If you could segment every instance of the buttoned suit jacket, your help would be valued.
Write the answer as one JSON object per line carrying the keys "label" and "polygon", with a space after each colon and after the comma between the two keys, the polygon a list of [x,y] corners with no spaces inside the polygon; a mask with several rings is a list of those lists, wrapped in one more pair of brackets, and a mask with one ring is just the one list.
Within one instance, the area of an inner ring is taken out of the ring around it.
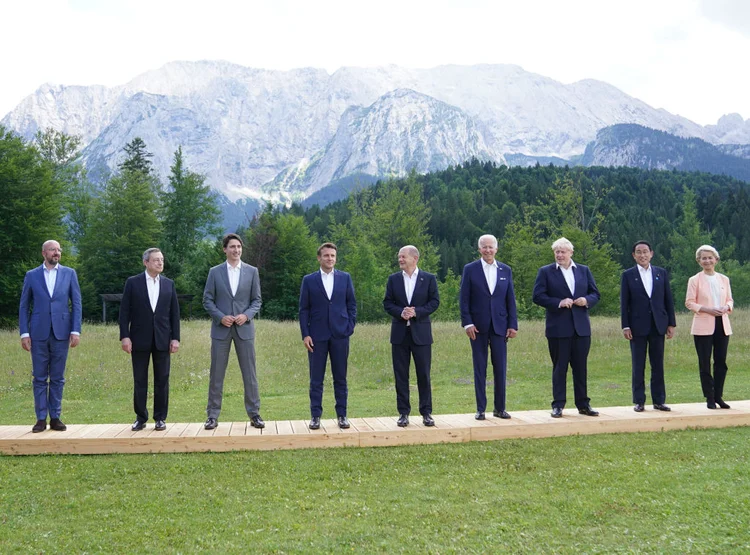
{"label": "buttoned suit jacket", "polygon": [[419,270],[411,302],[408,301],[402,271],[390,275],[387,281],[385,296],[383,303],[385,311],[392,316],[390,340],[391,344],[401,344],[406,336],[407,322],[400,316],[403,310],[407,305],[415,308],[416,316],[410,319],[411,336],[415,345],[429,345],[433,343],[430,315],[439,307],[439,296],[436,275]]}
{"label": "buttoned suit jacket", "polygon": [[[575,290],[572,294],[561,270],[557,266],[556,262],[539,268],[533,291],[533,303],[546,308],[546,316],[545,335],[549,338],[560,338],[577,336],[591,336],[591,330],[589,316],[589,311],[601,298],[592,274],[587,266],[578,263],[574,268]],[[586,298],[588,306],[582,307],[575,305],[570,308],[560,308],[559,303],[566,298],[576,299],[581,297]]]}
{"label": "buttoned suit jacket", "polygon": [[495,261],[497,269],[497,279],[494,291],[490,294],[481,259],[465,264],[462,276],[459,297],[462,326],[474,325],[478,333],[485,334],[489,332],[491,321],[495,334],[504,336],[509,328],[517,330],[518,326],[516,302],[511,268],[505,264]]}
{"label": "buttoned suit jacket", "polygon": [[647,294],[637,265],[624,271],[621,277],[620,302],[621,306],[621,320],[622,328],[630,328],[632,335],[640,337],[649,335],[653,322],[659,335],[665,335],[668,326],[676,327],[676,321],[673,297],[669,281],[668,273],[662,268],[651,265],[653,287],[651,298]]}
{"label": "buttoned suit jacket", "polygon": [[357,312],[355,295],[352,280],[350,274],[334,269],[334,281],[332,297],[329,301],[319,271],[306,275],[302,281],[299,300],[299,321],[302,338],[310,336],[314,342],[335,339],[341,339],[352,335],[356,324],[356,316]]}
{"label": "buttoned suit jacket", "polygon": [[160,274],[159,281],[159,294],[155,312],[151,306],[146,279],[146,273],[143,272],[126,280],[120,308],[119,322],[120,328],[120,339],[130,338],[134,351],[150,351],[152,347],[152,338],[157,351],[168,351],[172,340],[180,341],[180,313],[174,281]]}
{"label": "buttoned suit jacket", "polygon": [[[211,268],[208,275],[203,295],[203,306],[212,319],[211,334],[212,339],[227,339],[230,335],[232,328],[236,329],[238,337],[243,340],[254,340],[255,334],[254,318],[261,308],[262,302],[258,268],[241,261],[240,278],[236,294],[232,295],[227,268],[226,262]],[[228,327],[221,324],[222,318],[227,315],[236,316],[244,313],[247,317],[245,324]]]}
{"label": "buttoned suit jacket", "polygon": [[49,338],[50,329],[57,340],[64,340],[69,338],[71,332],[81,333],[82,313],[81,294],[76,272],[71,268],[58,264],[58,272],[52,296],[49,294],[45,279],[43,265],[28,271],[25,276],[21,296],[19,308],[19,326],[21,335],[29,333],[31,340],[45,340]]}

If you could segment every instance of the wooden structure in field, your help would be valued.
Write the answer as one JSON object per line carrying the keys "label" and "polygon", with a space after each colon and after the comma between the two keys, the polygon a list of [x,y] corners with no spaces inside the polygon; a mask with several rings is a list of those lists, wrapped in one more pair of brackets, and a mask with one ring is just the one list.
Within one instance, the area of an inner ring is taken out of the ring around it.
{"label": "wooden structure in field", "polygon": [[215,430],[204,430],[202,423],[168,423],[166,431],[156,432],[150,422],[148,429],[132,433],[129,424],[70,424],[65,432],[46,431],[32,435],[30,425],[16,426],[0,426],[0,452],[9,455],[56,454],[165,453],[346,447],[368,447],[498,440],[516,438],[534,438],[611,433],[648,432],[694,428],[717,428],[750,425],[750,400],[744,401],[730,401],[731,410],[710,410],[702,403],[672,405],[672,412],[653,411],[649,405],[645,412],[636,413],[631,406],[599,408],[600,417],[580,416],[575,409],[565,409],[563,418],[553,419],[548,410],[515,411],[509,421],[493,418],[489,412],[485,421],[477,421],[472,414],[434,415],[436,427],[424,427],[418,415],[412,417],[408,428],[398,428],[395,417],[350,418],[351,429],[340,430],[333,419],[322,420],[320,430],[309,430],[307,420],[267,421],[264,430],[255,429],[247,422],[221,422]]}

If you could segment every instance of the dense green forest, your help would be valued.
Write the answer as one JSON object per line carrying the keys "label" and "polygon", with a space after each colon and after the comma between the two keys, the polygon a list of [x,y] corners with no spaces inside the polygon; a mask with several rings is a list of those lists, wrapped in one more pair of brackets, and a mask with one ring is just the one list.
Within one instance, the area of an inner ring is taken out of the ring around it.
{"label": "dense green forest", "polygon": [[[731,277],[735,301],[741,305],[750,301],[749,243],[750,200],[746,183],[725,176],[694,172],[648,171],[630,168],[509,167],[473,160],[440,172],[382,181],[325,207],[266,207],[238,231],[245,239],[244,259],[260,269],[263,300],[262,317],[295,320],[301,277],[317,268],[315,250],[322,241],[334,241],[339,247],[339,268],[352,273],[359,307],[359,319],[367,322],[387,319],[381,305],[387,276],[397,270],[396,255],[401,246],[414,243],[421,252],[419,267],[438,274],[441,302],[436,318],[457,320],[460,277],[464,264],[478,257],[476,243],[479,236],[491,232],[501,241],[497,258],[513,267],[519,310],[524,317],[540,317],[543,312],[531,303],[531,291],[538,267],[552,262],[551,242],[564,235],[575,244],[574,260],[590,266],[602,294],[597,313],[616,314],[619,309],[619,281],[622,268],[632,265],[631,246],[636,239],[650,240],[656,253],[653,263],[669,269],[678,309],[682,307],[687,278],[699,270],[694,258],[695,249],[704,242],[716,246],[722,257],[719,270]],[[167,262],[165,274],[177,281],[178,292],[196,295],[192,308],[194,316],[202,313],[200,297],[209,267],[224,260],[219,241],[217,198],[201,176],[190,171],[178,148],[167,184],[154,175],[147,146],[138,138],[123,146],[123,161],[105,183],[91,184],[78,160],[78,139],[48,130],[29,143],[0,127],[0,193],[4,200],[0,214],[0,240],[6,260],[0,271],[0,318],[5,326],[15,326],[23,272],[41,263],[41,243],[48,238],[59,239],[66,250],[62,262],[79,270],[86,318],[97,319],[101,313],[100,293],[120,292],[127,277],[143,270],[140,255],[147,247],[161,246]]]}

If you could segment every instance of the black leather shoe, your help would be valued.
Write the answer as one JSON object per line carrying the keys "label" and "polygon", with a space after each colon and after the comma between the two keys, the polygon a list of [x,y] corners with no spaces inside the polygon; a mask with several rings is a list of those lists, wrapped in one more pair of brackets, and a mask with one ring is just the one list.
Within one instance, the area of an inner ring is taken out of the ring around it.
{"label": "black leather shoe", "polygon": [[563,416],[562,409],[563,408],[557,407],[553,407],[552,409],[551,416],[554,418],[560,418]]}
{"label": "black leather shoe", "polygon": [[338,424],[339,428],[343,429],[347,429],[350,428],[350,423],[347,417],[345,416],[338,416]]}
{"label": "black leather shoe", "polygon": [[66,431],[67,427],[59,418],[51,418],[50,421],[50,429],[57,431]]}
{"label": "black leather shoe", "polygon": [[155,430],[158,431],[162,431],[166,430],[166,424],[164,420],[157,420],[155,424]]}
{"label": "black leather shoe", "polygon": [[423,417],[423,422],[424,426],[428,427],[432,427],[435,426],[435,422],[433,418],[432,418],[430,414],[424,414]]}
{"label": "black leather shoe", "polygon": [[493,414],[494,417],[504,419],[510,419],[511,417],[507,411],[503,410],[504,411],[494,411]]}
{"label": "black leather shoe", "polygon": [[670,407],[664,404],[654,404],[653,407],[655,410],[668,412],[671,411]]}
{"label": "black leather shoe", "polygon": [[131,427],[132,432],[133,431],[140,431],[144,429],[145,429],[145,422],[140,421],[136,420]]}
{"label": "black leather shoe", "polygon": [[409,418],[407,414],[400,414],[400,416],[396,424],[400,427],[407,427],[409,424]]}
{"label": "black leather shoe", "polygon": [[252,416],[250,422],[253,427],[261,429],[265,427],[265,424],[263,420],[259,414],[255,414],[257,415]]}
{"label": "black leather shoe", "polygon": [[486,419],[485,414],[484,412],[476,412],[475,416],[475,420],[484,420]]}
{"label": "black leather shoe", "polygon": [[32,428],[32,433],[39,433],[45,431],[47,427],[47,423],[46,420],[43,420],[39,419]]}
{"label": "black leather shoe", "polygon": [[590,405],[585,406],[578,409],[579,414],[581,414],[594,417],[599,416],[599,412],[592,409]]}
{"label": "black leather shoe", "polygon": [[309,425],[309,429],[314,430],[316,430],[320,428],[320,417],[318,416],[312,416]]}
{"label": "black leather shoe", "polygon": [[644,412],[645,409],[644,404],[639,403],[634,406],[634,411],[637,412]]}
{"label": "black leather shoe", "polygon": [[707,400],[707,408],[710,409],[715,409],[717,408],[716,403],[712,400]]}
{"label": "black leather shoe", "polygon": [[721,399],[716,399],[715,403],[722,409],[730,409],[731,407]]}
{"label": "black leather shoe", "polygon": [[204,425],[204,429],[209,430],[215,429],[218,425],[218,422],[216,418],[213,418],[209,417],[206,421]]}

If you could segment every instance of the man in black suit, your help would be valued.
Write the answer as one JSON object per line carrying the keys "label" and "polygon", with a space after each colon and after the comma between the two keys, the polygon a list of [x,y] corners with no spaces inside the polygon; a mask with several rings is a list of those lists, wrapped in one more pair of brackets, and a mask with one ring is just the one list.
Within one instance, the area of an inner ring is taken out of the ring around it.
{"label": "man in black suit", "polygon": [[654,409],[664,411],[672,410],[665,404],[666,396],[664,377],[664,357],[665,335],[669,340],[673,337],[676,324],[674,305],[668,274],[663,268],[656,267],[649,264],[654,254],[651,245],[646,241],[640,240],[633,245],[632,254],[636,262],[635,266],[623,272],[621,279],[621,319],[624,338],[630,341],[632,372],[632,387],[634,408],[636,412],[643,412],[646,398],[645,387],[645,368],[647,351],[649,356],[651,367],[651,395]]}
{"label": "man in black suit", "polygon": [[390,341],[392,345],[392,355],[397,401],[397,409],[399,413],[398,426],[406,428],[411,408],[409,396],[409,375],[410,357],[414,359],[419,395],[419,409],[424,425],[430,427],[435,425],[432,414],[432,403],[430,379],[432,334],[430,315],[439,307],[439,295],[435,275],[422,271],[417,266],[420,251],[414,246],[408,245],[399,249],[398,260],[401,271],[390,275],[387,282],[385,296],[383,303],[385,309],[392,317]]}
{"label": "man in black suit", "polygon": [[149,417],[147,407],[149,358],[153,359],[154,377],[154,402],[153,417],[156,422],[155,429],[159,431],[165,430],[168,410],[169,390],[170,354],[178,352],[180,335],[180,319],[179,308],[174,281],[162,276],[164,257],[159,248],[148,248],[142,256],[146,272],[127,278],[122,299],[119,318],[121,346],[126,353],[131,354],[134,380],[134,409],[137,417],[131,429],[135,431],[143,430]]}
{"label": "man in black suit", "polygon": [[593,277],[588,267],[574,262],[572,258],[574,247],[570,241],[563,237],[551,244],[556,262],[539,269],[533,290],[533,302],[547,309],[545,333],[553,366],[552,379],[553,390],[552,417],[560,418],[566,402],[566,382],[568,365],[572,368],[575,402],[579,413],[588,416],[599,416],[598,412],[591,408],[587,390],[587,359],[591,343],[591,332],[589,311],[601,298]]}

